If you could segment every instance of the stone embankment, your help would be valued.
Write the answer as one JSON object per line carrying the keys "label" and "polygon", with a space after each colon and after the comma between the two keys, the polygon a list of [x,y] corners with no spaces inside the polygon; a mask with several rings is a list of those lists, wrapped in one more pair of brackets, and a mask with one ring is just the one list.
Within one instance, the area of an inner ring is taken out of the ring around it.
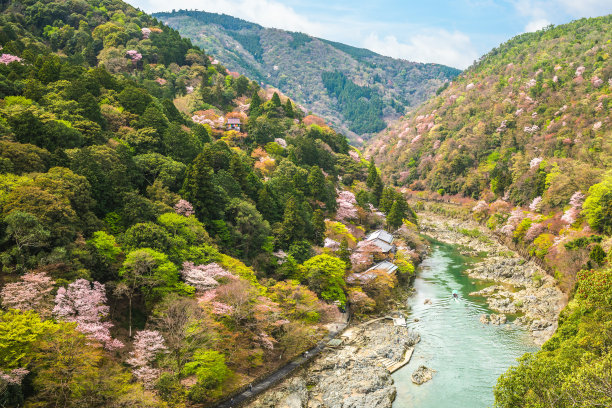
{"label": "stone embankment", "polygon": [[381,361],[402,361],[407,351],[420,340],[417,334],[402,326],[394,326],[391,320],[383,320],[372,323],[353,327],[346,331],[342,344],[321,354],[313,363],[297,372],[294,376],[268,391],[247,406],[253,408],[313,408],[336,407],[369,408],[391,408],[396,392],[390,372]]}
{"label": "stone embankment", "polygon": [[519,315],[513,323],[528,328],[536,344],[541,345],[553,335],[557,327],[557,321],[559,313],[567,301],[565,296],[556,285],[554,279],[533,262],[528,262],[500,243],[496,239],[488,230],[475,222],[452,219],[429,213],[419,213],[419,223],[423,233],[439,241],[455,245],[466,255],[480,255],[482,260],[476,263],[472,269],[468,271],[469,276],[476,279],[493,281],[497,284],[471,294],[485,297],[490,308],[499,313],[488,316],[481,316],[480,320],[485,324],[506,324],[506,315]]}

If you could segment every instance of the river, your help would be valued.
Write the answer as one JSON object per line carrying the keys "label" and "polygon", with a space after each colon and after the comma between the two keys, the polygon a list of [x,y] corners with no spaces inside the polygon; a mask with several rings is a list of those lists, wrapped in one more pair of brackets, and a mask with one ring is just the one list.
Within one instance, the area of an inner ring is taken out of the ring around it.
{"label": "river", "polygon": [[[414,283],[415,293],[408,301],[411,310],[407,318],[408,326],[420,334],[421,342],[416,346],[411,362],[393,375],[397,391],[397,396],[392,408],[476,408],[493,406],[493,388],[498,377],[524,353],[537,350],[527,331],[508,324],[500,326],[484,325],[478,320],[482,313],[493,313],[488,308],[484,298],[470,297],[469,293],[482,289],[492,283],[474,281],[462,272],[469,266],[469,260],[461,256],[455,248],[449,245],[433,242],[431,255],[422,263]],[[413,384],[409,376],[420,364],[436,370],[432,380],[420,386]],[[456,303],[451,294],[454,289],[460,294],[460,301]],[[424,304],[426,299],[431,299],[432,304]]]}

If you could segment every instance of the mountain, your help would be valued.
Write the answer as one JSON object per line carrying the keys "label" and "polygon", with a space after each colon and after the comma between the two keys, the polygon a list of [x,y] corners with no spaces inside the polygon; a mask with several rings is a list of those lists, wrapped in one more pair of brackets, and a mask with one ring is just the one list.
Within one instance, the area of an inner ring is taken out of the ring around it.
{"label": "mountain", "polygon": [[[367,152],[382,167],[383,177],[404,188],[420,206],[455,216],[473,217],[495,232],[499,239],[546,269],[571,299],[559,318],[559,326],[554,336],[538,352],[522,356],[517,365],[501,376],[495,389],[496,407],[504,408],[553,406],[558,407],[611,406],[612,396],[609,386],[612,363],[610,322],[612,317],[612,128],[610,99],[612,88],[612,14],[520,35],[492,50],[453,81],[440,88],[434,97],[378,135],[367,148]],[[451,201],[455,206],[443,206],[432,201]]]}
{"label": "mountain", "polygon": [[424,101],[446,81],[456,76],[461,71],[443,65],[417,63],[385,57],[368,50],[317,38],[301,33],[268,28],[229,16],[198,11],[179,10],[171,12],[153,14],[207,51],[231,70],[255,79],[263,84],[278,88],[308,110],[323,117],[335,127],[348,134],[351,139],[357,143],[384,128],[386,122],[404,113],[407,107],[415,106]]}
{"label": "mountain", "polygon": [[[545,204],[554,207],[565,206],[576,189],[588,189],[612,164],[612,146],[609,96],[612,85],[611,43],[609,36],[612,16],[580,20],[573,23],[515,37],[482,57],[476,64],[437,91],[437,95],[383,131],[368,145],[367,152],[380,164],[384,174],[398,185],[477,198],[493,196],[508,198],[512,203],[526,205],[540,195]],[[537,168],[540,174],[535,177],[533,173]]]}
{"label": "mountain", "polygon": [[[347,283],[351,250],[368,229],[383,228],[385,218],[374,208],[384,191],[392,216],[386,224],[398,228],[412,213],[403,196],[383,184],[374,165],[369,163],[320,117],[306,116],[284,95],[266,91],[245,76],[231,77],[228,70],[172,28],[120,0],[15,0],[0,2],[0,362],[0,406],[125,407],[209,406],[308,351],[329,332],[330,323],[342,320],[340,310],[352,299],[355,316],[386,310],[399,279],[406,285],[414,271],[412,251],[397,251],[398,276],[377,275],[365,282]],[[363,249],[360,268],[368,268],[375,257]]]}

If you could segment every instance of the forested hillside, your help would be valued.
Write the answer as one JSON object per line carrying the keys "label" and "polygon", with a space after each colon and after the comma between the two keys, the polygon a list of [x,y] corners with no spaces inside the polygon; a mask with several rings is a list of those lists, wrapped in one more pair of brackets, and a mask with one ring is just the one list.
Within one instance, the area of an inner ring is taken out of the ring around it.
{"label": "forested hillside", "polygon": [[548,269],[572,300],[561,316],[558,332],[537,354],[525,356],[518,368],[511,370],[501,378],[496,393],[498,407],[542,407],[607,406],[612,397],[609,389],[611,366],[609,318],[612,311],[612,272],[610,266],[612,247],[612,127],[610,117],[612,81],[612,38],[612,15],[586,19],[517,36],[488,53],[451,83],[440,88],[436,96],[380,134],[367,150],[382,167],[383,175],[415,198],[451,201],[469,207],[474,217]]}
{"label": "forested hillside", "polygon": [[[407,107],[418,105],[432,95],[437,88],[460,72],[456,69],[437,64],[424,64],[384,57],[368,50],[316,38],[301,33],[265,28],[259,25],[225,15],[196,11],[181,10],[153,15],[179,31],[231,69],[267,85],[275,86],[310,111],[323,117],[337,128],[343,131],[356,143],[383,129],[386,121],[396,118],[405,113]],[[342,77],[341,82],[332,78]]]}
{"label": "forested hillside", "polygon": [[361,260],[350,255],[367,230],[385,225],[395,229],[414,216],[403,197],[382,183],[377,170],[319,117],[305,116],[286,96],[262,91],[257,83],[242,76],[234,76],[179,33],[146,14],[118,0],[20,0],[0,3],[0,204],[0,406],[129,407],[207,405],[300,354],[321,339],[351,298],[357,316],[384,309],[398,280],[408,280],[414,269],[414,230],[404,230],[405,251],[399,251],[397,276],[376,275],[367,282],[345,282],[351,267],[367,267],[372,254],[360,250]]}

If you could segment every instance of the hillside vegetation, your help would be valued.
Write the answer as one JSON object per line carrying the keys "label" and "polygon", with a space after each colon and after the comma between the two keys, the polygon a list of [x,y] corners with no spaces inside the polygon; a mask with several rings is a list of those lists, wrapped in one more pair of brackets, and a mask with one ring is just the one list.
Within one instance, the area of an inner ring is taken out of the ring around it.
{"label": "hillside vegetation", "polygon": [[[388,227],[397,228],[413,215],[403,196],[383,184],[377,170],[320,118],[304,115],[286,96],[262,91],[257,83],[243,76],[234,76],[179,33],[146,14],[118,0],[18,0],[0,4],[0,292],[0,406],[123,407],[209,405],[309,349],[328,332],[327,323],[340,321],[340,311],[351,298],[358,316],[385,309],[398,282],[409,281],[416,253],[406,246],[398,275],[379,274],[366,283],[345,281],[351,270],[351,252],[368,229],[382,227],[386,217],[371,205],[384,204]],[[372,257],[364,251],[354,265],[367,268]],[[241,129],[231,129],[228,119],[240,122]]]}
{"label": "hillside vegetation", "polygon": [[612,82],[612,37],[612,15],[578,21],[517,36],[488,53],[451,83],[440,88],[436,96],[380,134],[368,147],[368,152],[382,167],[383,175],[416,199],[452,201],[460,205],[502,238],[536,260],[553,274],[572,299],[560,318],[558,333],[537,353],[528,355],[500,378],[496,393],[497,407],[541,407],[610,406],[611,336],[609,320],[612,309],[610,266],[612,255],[612,125],[610,117]]}
{"label": "hillside vegetation", "polygon": [[[406,107],[418,105],[432,95],[437,88],[460,72],[456,69],[436,64],[424,64],[384,57],[371,51],[313,37],[301,33],[265,28],[259,25],[225,15],[196,11],[180,10],[154,15],[190,39],[231,69],[263,83],[279,89],[310,111],[323,117],[357,143],[384,128],[385,122],[405,113]],[[335,80],[330,80],[330,76],[342,76],[342,84]]]}

